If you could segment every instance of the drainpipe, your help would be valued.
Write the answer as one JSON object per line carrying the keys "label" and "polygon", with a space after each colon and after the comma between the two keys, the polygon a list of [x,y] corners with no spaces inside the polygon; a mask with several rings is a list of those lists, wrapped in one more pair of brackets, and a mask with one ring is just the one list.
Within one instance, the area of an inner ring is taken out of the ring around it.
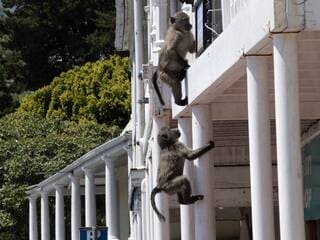
{"label": "drainpipe", "polygon": [[144,84],[142,80],[142,74],[143,52],[143,33],[142,29],[143,11],[143,2],[140,0],[134,0],[133,4],[134,6],[134,31],[135,53],[135,67],[136,73],[135,82],[136,94],[137,98],[135,102],[136,106],[137,127],[136,138],[138,140],[137,166],[144,166],[143,152],[142,154],[143,148],[141,141],[144,132],[145,118],[144,94]]}

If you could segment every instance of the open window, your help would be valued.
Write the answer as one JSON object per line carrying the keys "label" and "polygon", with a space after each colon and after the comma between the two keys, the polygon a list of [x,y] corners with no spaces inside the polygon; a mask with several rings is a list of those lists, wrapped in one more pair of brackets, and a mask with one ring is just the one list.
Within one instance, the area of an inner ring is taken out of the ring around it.
{"label": "open window", "polygon": [[219,35],[222,31],[222,19],[221,0],[198,0],[195,4],[196,26],[196,44],[197,56],[201,55],[201,54]]}

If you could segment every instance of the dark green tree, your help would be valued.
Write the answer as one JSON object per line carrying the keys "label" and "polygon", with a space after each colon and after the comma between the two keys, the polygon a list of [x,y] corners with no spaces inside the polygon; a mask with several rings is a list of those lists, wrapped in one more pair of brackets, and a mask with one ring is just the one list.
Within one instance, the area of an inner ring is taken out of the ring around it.
{"label": "dark green tree", "polygon": [[22,240],[27,239],[26,234],[28,208],[25,193],[26,187],[37,183],[69,164],[90,150],[119,134],[119,128],[96,123],[91,121],[82,121],[79,123],[49,119],[28,113],[16,113],[7,115],[0,120],[0,227],[0,239],[17,239]]}
{"label": "dark green tree", "polygon": [[41,1],[35,0],[2,0],[4,8],[12,10],[6,12],[7,17],[3,18],[0,22],[0,35],[5,34],[9,35],[11,39],[9,46],[11,50],[20,51],[23,59],[27,65],[27,70],[25,73],[24,79],[28,89],[34,90],[51,82],[54,77],[76,65],[81,65],[89,61],[94,61],[102,58],[113,52],[114,48],[115,9],[114,4],[115,0],[92,0],[88,1],[72,0]]}
{"label": "dark green tree", "polygon": [[89,120],[93,120],[99,123],[105,123],[111,125],[116,125],[123,128],[127,123],[130,116],[131,101],[129,74],[129,63],[128,58],[122,58],[118,56],[112,56],[108,59],[86,64],[80,67],[76,67],[66,72],[55,78],[51,84],[36,91],[23,99],[18,111],[23,112],[29,112],[39,114],[44,117],[56,119],[78,121],[84,119]]}
{"label": "dark green tree", "polygon": [[23,87],[23,77],[25,70],[25,64],[22,60],[19,52],[11,50],[6,46],[10,40],[8,35],[2,35],[0,38],[0,117],[12,111],[17,107],[19,103],[17,93],[18,92],[22,91]]}

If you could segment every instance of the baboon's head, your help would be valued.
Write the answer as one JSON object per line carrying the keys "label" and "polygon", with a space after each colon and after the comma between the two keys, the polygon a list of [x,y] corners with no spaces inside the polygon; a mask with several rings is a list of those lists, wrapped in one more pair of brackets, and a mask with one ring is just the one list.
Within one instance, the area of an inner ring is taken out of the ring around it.
{"label": "baboon's head", "polygon": [[160,130],[157,138],[160,148],[163,149],[170,146],[174,144],[178,141],[178,139],[180,136],[180,131],[177,129],[171,129],[168,127],[162,127],[161,130]]}
{"label": "baboon's head", "polygon": [[174,17],[171,17],[170,19],[171,23],[175,29],[182,31],[190,31],[192,28],[192,26],[189,21],[189,17],[186,13],[182,12],[177,12]]}

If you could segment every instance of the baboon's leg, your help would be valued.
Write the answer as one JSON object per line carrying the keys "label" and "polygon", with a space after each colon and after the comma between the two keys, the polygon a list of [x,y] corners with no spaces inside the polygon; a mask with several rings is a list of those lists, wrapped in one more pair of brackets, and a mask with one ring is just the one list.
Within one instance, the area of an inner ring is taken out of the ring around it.
{"label": "baboon's leg", "polygon": [[178,195],[178,199],[180,204],[193,204],[195,201],[204,199],[202,195],[199,195],[191,196],[191,185],[189,180],[184,176],[179,176],[168,182],[162,187],[164,191],[165,192],[169,194],[177,193]]}
{"label": "baboon's leg", "polygon": [[188,97],[185,97],[184,99],[180,99],[182,98],[182,93],[181,84],[180,80],[174,75],[178,75],[173,73],[169,75],[168,73],[161,71],[159,77],[160,79],[171,87],[172,93],[174,97],[175,101],[176,104],[182,106],[187,105],[188,103]]}
{"label": "baboon's leg", "polygon": [[186,197],[183,196],[183,193],[178,193],[178,200],[180,204],[186,205],[193,204],[195,202],[199,200],[203,200],[204,196],[202,195],[193,195]]}
{"label": "baboon's leg", "polygon": [[183,81],[183,80],[186,76],[186,70],[184,69],[180,71],[177,75],[177,78],[181,81],[179,82]]}
{"label": "baboon's leg", "polygon": [[184,99],[182,99],[182,95],[181,82],[176,81],[172,86],[172,91],[174,98],[176,104],[182,106],[183,106],[188,104],[188,99],[187,95]]}

